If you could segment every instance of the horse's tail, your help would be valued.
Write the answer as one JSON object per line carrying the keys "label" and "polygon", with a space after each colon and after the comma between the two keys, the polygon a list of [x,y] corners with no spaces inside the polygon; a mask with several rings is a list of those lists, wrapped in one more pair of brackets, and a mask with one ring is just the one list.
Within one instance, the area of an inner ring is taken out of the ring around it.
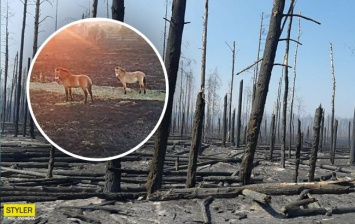
{"label": "horse's tail", "polygon": [[147,87],[145,74],[143,77],[143,81],[144,87],[145,89]]}

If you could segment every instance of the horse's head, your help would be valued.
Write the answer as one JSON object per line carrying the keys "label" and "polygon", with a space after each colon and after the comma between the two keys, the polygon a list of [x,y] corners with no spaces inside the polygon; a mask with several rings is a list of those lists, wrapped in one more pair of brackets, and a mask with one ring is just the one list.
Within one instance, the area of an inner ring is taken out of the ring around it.
{"label": "horse's head", "polygon": [[55,80],[58,81],[59,80],[60,72],[60,68],[55,68],[54,70]]}
{"label": "horse's head", "polygon": [[116,66],[115,69],[115,73],[116,77],[123,77],[126,71],[122,68],[118,66]]}

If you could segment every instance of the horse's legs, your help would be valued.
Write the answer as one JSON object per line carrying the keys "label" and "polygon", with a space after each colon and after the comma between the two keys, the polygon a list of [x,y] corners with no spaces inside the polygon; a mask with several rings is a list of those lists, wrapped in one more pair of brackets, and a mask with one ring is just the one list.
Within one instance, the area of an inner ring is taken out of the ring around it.
{"label": "horse's legs", "polygon": [[86,89],[84,88],[82,88],[83,91],[85,96],[85,100],[84,102],[86,105],[87,101],[87,97],[88,93]]}
{"label": "horse's legs", "polygon": [[124,94],[126,94],[126,89],[127,85],[124,81],[123,85],[124,89]]}
{"label": "horse's legs", "polygon": [[69,88],[70,101],[73,101],[73,99],[71,87],[69,87]]}
{"label": "horse's legs", "polygon": [[87,90],[88,90],[89,94],[90,94],[92,103],[93,103],[92,90],[92,86],[90,85]]}
{"label": "horse's legs", "polygon": [[66,100],[68,103],[69,99],[68,101],[68,96],[69,88],[65,87]]}

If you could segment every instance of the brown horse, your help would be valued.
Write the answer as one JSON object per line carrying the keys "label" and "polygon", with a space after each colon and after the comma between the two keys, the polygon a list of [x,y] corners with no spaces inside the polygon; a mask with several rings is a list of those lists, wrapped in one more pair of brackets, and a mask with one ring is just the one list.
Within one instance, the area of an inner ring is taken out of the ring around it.
{"label": "brown horse", "polygon": [[139,84],[140,90],[139,92],[140,94],[143,88],[144,95],[146,92],[146,82],[145,75],[144,73],[140,71],[130,72],[126,72],[126,70],[118,66],[116,66],[115,69],[115,73],[118,78],[123,85],[124,89],[124,94],[126,94],[126,91],[127,83],[133,83],[138,82]]}
{"label": "brown horse", "polygon": [[87,103],[87,97],[88,93],[89,93],[91,97],[91,101],[93,102],[92,91],[92,82],[90,78],[86,75],[75,75],[70,72],[66,69],[60,67],[56,67],[58,68],[55,68],[55,79],[57,80],[59,79],[62,83],[65,89],[66,97],[66,101],[70,101],[68,99],[68,94],[70,95],[70,99],[72,102],[73,98],[71,88],[76,88],[81,87],[84,93],[85,97],[85,103]]}

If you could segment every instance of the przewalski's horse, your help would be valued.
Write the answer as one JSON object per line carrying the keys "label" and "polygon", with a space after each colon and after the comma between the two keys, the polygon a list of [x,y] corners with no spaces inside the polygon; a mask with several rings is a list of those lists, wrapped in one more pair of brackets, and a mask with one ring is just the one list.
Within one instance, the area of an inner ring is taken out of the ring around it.
{"label": "przewalski's horse", "polygon": [[115,69],[115,73],[118,78],[123,85],[124,89],[124,94],[126,94],[126,91],[127,83],[135,83],[135,82],[139,83],[140,90],[139,92],[140,94],[143,88],[144,95],[146,92],[146,82],[145,75],[143,72],[139,71],[132,72],[128,72],[124,69],[118,66],[116,66]]}
{"label": "przewalski's horse", "polygon": [[88,93],[89,93],[91,97],[91,101],[93,102],[92,91],[92,82],[90,78],[86,75],[75,75],[70,72],[66,69],[60,67],[56,67],[58,68],[55,68],[55,80],[59,79],[62,83],[65,89],[66,97],[66,101],[70,101],[68,99],[68,94],[70,95],[70,99],[72,102],[73,98],[71,88],[76,88],[81,87],[84,93],[85,97],[85,103],[87,103],[87,97]]}

